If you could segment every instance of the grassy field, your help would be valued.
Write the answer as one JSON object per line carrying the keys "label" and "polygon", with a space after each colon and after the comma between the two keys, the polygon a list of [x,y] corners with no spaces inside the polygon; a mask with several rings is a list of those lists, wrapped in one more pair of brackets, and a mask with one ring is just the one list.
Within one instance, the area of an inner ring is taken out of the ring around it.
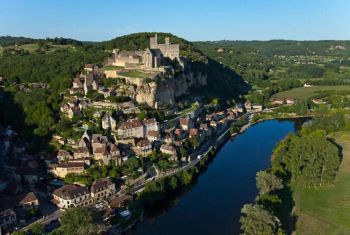
{"label": "grassy field", "polygon": [[296,206],[294,211],[298,217],[298,221],[296,227],[296,234],[311,235],[323,234],[328,235],[350,234],[350,134],[342,132],[333,136],[335,141],[343,147],[342,152],[343,158],[334,185],[322,188],[323,189],[312,189],[306,188],[295,191],[294,196],[296,202]]}
{"label": "grassy field", "polygon": [[153,74],[143,72],[139,70],[130,70],[126,72],[121,73],[123,74],[122,75],[127,77],[134,78],[142,78],[151,77],[149,78],[153,77]]}
{"label": "grassy field", "polygon": [[[28,44],[24,44],[19,46],[17,46],[21,49],[28,51],[30,53],[32,53],[39,48],[39,45],[36,43],[32,43]],[[70,49],[74,49],[74,46],[70,45],[55,45],[50,42],[46,44],[50,47],[47,51],[48,52],[52,52],[58,49],[66,48]],[[4,48],[0,46],[0,53],[1,55]],[[6,46],[5,48],[7,48]]]}
{"label": "grassy field", "polygon": [[273,97],[282,98],[293,98],[299,100],[306,100],[317,94],[318,92],[325,91],[349,91],[350,93],[350,85],[339,85],[337,86],[322,86],[306,87],[302,87],[278,93],[273,96]]}

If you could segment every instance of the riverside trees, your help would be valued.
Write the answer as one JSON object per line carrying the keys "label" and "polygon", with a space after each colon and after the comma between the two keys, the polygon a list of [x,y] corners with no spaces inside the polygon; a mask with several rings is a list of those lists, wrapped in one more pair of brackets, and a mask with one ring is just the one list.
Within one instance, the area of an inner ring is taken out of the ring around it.
{"label": "riverside trees", "polygon": [[[328,139],[325,130],[335,131],[341,129],[340,126],[347,126],[343,123],[344,119],[337,114],[332,116],[327,116],[329,122],[325,122],[322,117],[317,117],[315,122],[305,126],[301,130],[298,134],[290,134],[276,146],[272,156],[271,168],[266,171],[261,171],[257,173],[256,182],[259,193],[254,204],[248,204],[243,207],[240,221],[243,234],[283,234],[283,230],[291,232],[293,228],[290,227],[289,222],[284,220],[290,219],[290,214],[286,215],[285,209],[282,204],[293,204],[292,199],[291,190],[299,187],[321,187],[333,183],[340,163],[338,148]],[[324,130],[318,129],[321,125]],[[281,223],[276,218],[281,218]],[[292,209],[292,205],[287,211]]]}

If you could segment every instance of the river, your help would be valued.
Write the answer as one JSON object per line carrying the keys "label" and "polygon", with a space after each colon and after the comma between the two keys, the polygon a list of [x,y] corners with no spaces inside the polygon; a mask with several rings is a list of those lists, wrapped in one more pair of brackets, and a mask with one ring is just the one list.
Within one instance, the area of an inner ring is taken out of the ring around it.
{"label": "river", "polygon": [[169,235],[190,234],[239,234],[239,226],[240,211],[243,205],[253,201],[257,194],[257,190],[255,184],[255,175],[259,170],[263,170],[269,167],[271,154],[275,145],[289,133],[294,132],[299,128],[301,121],[297,120],[293,121],[289,120],[270,120],[255,125],[249,128],[243,133],[230,140],[222,147],[208,167],[189,188],[180,193],[159,208],[155,208],[150,212],[146,212],[143,220],[135,225],[127,234],[133,235],[146,234],[152,235],[163,234]]}

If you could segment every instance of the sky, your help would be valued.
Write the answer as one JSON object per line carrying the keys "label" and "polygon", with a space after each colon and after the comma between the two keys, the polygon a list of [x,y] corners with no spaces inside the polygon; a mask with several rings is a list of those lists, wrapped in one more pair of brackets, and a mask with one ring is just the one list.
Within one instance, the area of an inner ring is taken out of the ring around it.
{"label": "sky", "polygon": [[37,38],[56,37],[63,37],[86,41],[97,41],[108,40],[126,34],[138,32],[169,32],[191,41],[236,40],[261,40],[280,39],[313,40],[335,39],[340,40],[350,40],[350,0],[171,0],[60,0],[0,0],[0,35],[21,36]]}

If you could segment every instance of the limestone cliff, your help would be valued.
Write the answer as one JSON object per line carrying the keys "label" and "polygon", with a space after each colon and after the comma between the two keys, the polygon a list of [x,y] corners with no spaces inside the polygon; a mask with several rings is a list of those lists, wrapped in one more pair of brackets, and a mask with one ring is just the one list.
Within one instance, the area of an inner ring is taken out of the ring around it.
{"label": "limestone cliff", "polygon": [[136,90],[136,101],[140,103],[146,103],[151,106],[156,107],[164,106],[169,104],[171,105],[175,103],[175,99],[180,96],[189,93],[189,88],[196,88],[201,87],[207,85],[207,75],[203,73],[199,73],[187,72],[189,73],[184,73],[176,77],[173,77],[149,83],[143,82],[141,86],[138,86]]}

